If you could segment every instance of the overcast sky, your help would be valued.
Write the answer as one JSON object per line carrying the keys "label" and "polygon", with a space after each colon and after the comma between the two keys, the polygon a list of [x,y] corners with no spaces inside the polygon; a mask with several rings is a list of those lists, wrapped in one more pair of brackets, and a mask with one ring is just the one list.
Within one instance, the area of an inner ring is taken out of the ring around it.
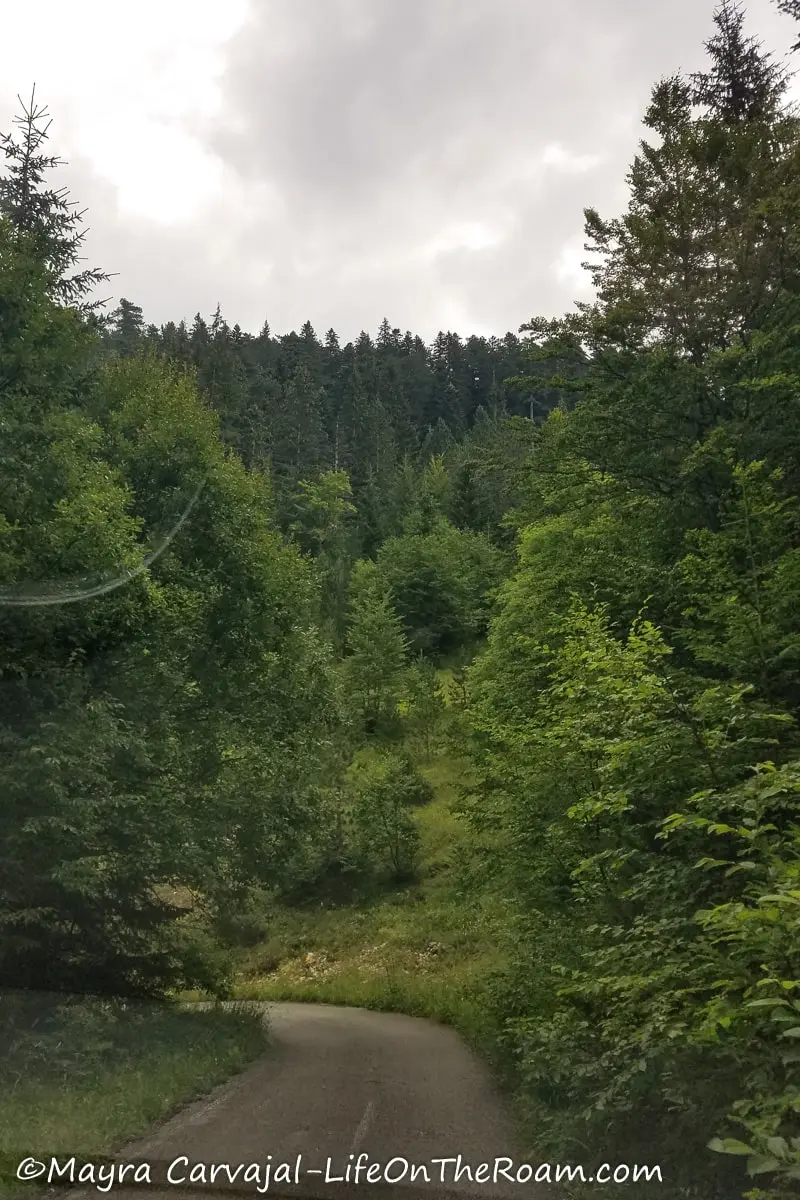
{"label": "overcast sky", "polygon": [[[119,273],[106,290],[140,303],[149,322],[211,314],[219,300],[226,319],[256,333],[266,317],[277,334],[310,320],[320,334],[332,325],[346,341],[364,328],[374,334],[382,317],[429,340],[441,329],[501,335],[537,314],[558,315],[587,293],[582,271],[582,208],[592,204],[608,217],[620,211],[626,197],[624,176],[641,133],[640,121],[652,85],[661,75],[700,67],[714,0],[471,0],[143,0],[125,5],[107,0],[39,0],[5,11],[0,49],[0,129],[8,130],[18,92],[29,96],[32,83],[52,114],[51,147],[70,162],[57,173],[88,213],[88,262]],[[784,55],[796,28],[766,0],[749,0],[750,28]]]}

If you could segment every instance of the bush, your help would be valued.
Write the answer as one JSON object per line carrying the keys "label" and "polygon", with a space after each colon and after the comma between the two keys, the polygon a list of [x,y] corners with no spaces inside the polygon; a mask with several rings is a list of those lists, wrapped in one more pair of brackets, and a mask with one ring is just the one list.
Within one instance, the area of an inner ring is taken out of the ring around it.
{"label": "bush", "polygon": [[419,833],[409,808],[428,802],[433,796],[432,787],[406,757],[381,751],[356,762],[350,774],[353,797],[349,807],[351,834],[358,856],[395,881],[412,879],[416,873],[419,857]]}

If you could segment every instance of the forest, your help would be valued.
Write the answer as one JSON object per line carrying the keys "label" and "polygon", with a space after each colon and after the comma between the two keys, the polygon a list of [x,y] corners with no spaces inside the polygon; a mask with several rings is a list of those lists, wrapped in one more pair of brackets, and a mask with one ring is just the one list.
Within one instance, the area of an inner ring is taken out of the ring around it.
{"label": "forest", "polygon": [[[536,1153],[572,1157],[590,1147],[664,1164],[667,1196],[785,1200],[800,1186],[800,116],[789,98],[791,71],[760,44],[740,4],[720,0],[701,73],[654,84],[620,216],[585,208],[586,256],[595,299],[492,339],[440,332],[431,345],[388,321],[342,346],[335,331],[246,332],[221,314],[154,326],[128,298],[111,307],[90,299],[113,286],[103,268],[81,269],[82,213],[57,184],[45,110],[31,101],[3,137],[0,173],[0,1005],[5,1042],[23,993],[127,998],[167,1005],[178,995],[237,996],[233,929],[260,910],[281,914],[308,903],[355,912],[373,897],[413,897],[424,869],[419,825],[433,797],[430,763],[459,762],[448,810],[459,839],[446,871],[465,925],[491,914],[492,960],[466,982],[475,1039],[505,1077]],[[800,21],[799,0],[776,0],[779,9]]]}

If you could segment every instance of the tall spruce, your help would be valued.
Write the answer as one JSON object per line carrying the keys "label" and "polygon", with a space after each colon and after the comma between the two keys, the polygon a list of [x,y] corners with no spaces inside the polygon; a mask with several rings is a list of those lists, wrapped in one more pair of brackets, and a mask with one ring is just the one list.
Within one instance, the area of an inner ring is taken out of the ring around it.
{"label": "tall spruce", "polygon": [[273,463],[277,473],[294,481],[312,477],[330,464],[330,449],[324,423],[322,390],[316,383],[307,365],[301,362],[297,366],[285,391],[277,414]]}
{"label": "tall spruce", "polygon": [[78,307],[85,312],[98,312],[105,300],[88,301],[84,299],[97,285],[110,279],[110,275],[98,268],[88,268],[72,274],[67,273],[81,260],[80,250],[88,231],[80,227],[86,210],[78,211],[75,203],[68,200],[69,190],[46,187],[45,176],[54,168],[65,163],[61,158],[45,153],[51,122],[46,106],[37,106],[34,87],[28,105],[18,97],[22,112],[12,120],[16,130],[0,136],[0,150],[5,160],[5,171],[0,177],[0,215],[9,220],[12,231],[25,237],[37,258],[43,263],[48,273],[50,294],[60,303]]}
{"label": "tall spruce", "polygon": [[142,337],[144,325],[142,309],[127,299],[122,297],[116,310],[111,314],[110,321],[111,334],[109,339],[111,343],[122,357],[129,357],[137,352]]}
{"label": "tall spruce", "polygon": [[739,0],[722,0],[713,17],[716,32],[704,45],[710,61],[707,69],[692,76],[694,103],[703,106],[713,118],[729,124],[769,119],[775,115],[787,88],[787,73],[774,59],[772,55],[763,51],[762,44],[755,37],[745,35],[745,11]]}

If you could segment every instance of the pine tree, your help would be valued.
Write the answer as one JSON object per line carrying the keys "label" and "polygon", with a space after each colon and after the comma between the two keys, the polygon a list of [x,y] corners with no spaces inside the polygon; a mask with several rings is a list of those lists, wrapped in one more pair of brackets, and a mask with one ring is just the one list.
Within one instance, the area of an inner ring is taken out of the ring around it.
{"label": "pine tree", "polygon": [[358,494],[371,472],[382,478],[391,471],[394,460],[394,447],[390,419],[374,390],[370,389],[360,366],[356,364],[347,371],[341,407],[338,416],[338,444],[340,465],[349,469],[355,490]]}
{"label": "pine tree", "polygon": [[480,531],[486,523],[482,516],[478,489],[476,485],[476,465],[470,458],[462,458],[453,473],[448,507],[450,519],[457,528]]}
{"label": "pine tree", "polygon": [[771,55],[763,52],[757,38],[744,36],[744,11],[738,0],[722,0],[713,18],[717,33],[704,44],[710,60],[710,69],[692,75],[694,103],[703,106],[715,118],[727,124],[769,119],[774,116],[787,87],[787,74],[773,59]]}
{"label": "pine tree", "polygon": [[192,361],[192,354],[189,333],[185,321],[181,321],[178,325],[171,321],[163,325],[158,333],[158,343],[163,353],[177,361],[186,364]]}
{"label": "pine tree", "polygon": [[391,517],[392,533],[399,533],[403,528],[405,522],[413,510],[417,501],[419,485],[418,474],[411,455],[405,454],[397,465],[392,480],[389,497],[389,506]]}
{"label": "pine tree", "polygon": [[112,330],[111,341],[122,357],[129,357],[135,354],[143,334],[143,317],[141,308],[123,297],[120,301],[118,308],[111,314],[111,326]]}
{"label": "pine tree", "polygon": [[392,430],[397,451],[402,455],[415,452],[418,447],[418,439],[412,416],[409,397],[401,375],[398,363],[394,358],[387,358],[379,364],[377,385],[379,401],[386,414]]}
{"label": "pine tree", "polygon": [[348,678],[360,708],[366,731],[372,731],[380,724],[391,720],[396,714],[403,671],[406,665],[407,643],[402,623],[393,606],[390,593],[373,562],[362,561],[356,563],[352,578],[347,640],[349,655],[346,661]]}
{"label": "pine tree", "polygon": [[320,344],[317,338],[316,334],[310,321],[308,319],[301,328],[300,336],[310,347],[318,348]]}
{"label": "pine tree", "polygon": [[413,506],[402,524],[404,532],[411,535],[425,535],[431,533],[445,517],[450,504],[450,481],[443,456],[439,455],[430,458],[418,482]]}
{"label": "pine tree", "polygon": [[0,177],[0,215],[8,220],[13,231],[27,240],[34,254],[47,270],[50,283],[50,294],[61,304],[77,307],[85,313],[94,313],[105,304],[104,299],[90,302],[82,300],[98,284],[109,280],[112,276],[98,268],[88,268],[71,275],[66,273],[81,259],[80,251],[87,231],[80,228],[85,211],[76,211],[76,204],[68,200],[68,188],[54,190],[43,186],[46,174],[65,161],[43,152],[51,122],[46,107],[36,107],[34,88],[29,106],[18,97],[22,112],[14,120],[19,134],[0,134],[0,150],[5,156],[6,174]]}
{"label": "pine tree", "polygon": [[400,329],[391,327],[386,316],[381,321],[376,341],[376,346],[379,357],[386,357],[399,351],[401,342]]}
{"label": "pine tree", "polygon": [[420,458],[424,462],[447,453],[454,444],[454,437],[446,422],[440,417],[433,426],[428,428],[420,450]]}
{"label": "pine tree", "polygon": [[316,385],[308,367],[301,362],[297,367],[285,392],[278,416],[274,442],[274,465],[278,473],[292,480],[311,477],[329,465],[330,449],[324,424],[322,406],[322,390]]}
{"label": "pine tree", "polygon": [[191,349],[195,362],[199,364],[201,352],[208,346],[210,340],[210,336],[208,324],[198,311],[195,315],[191,329],[189,332],[189,338]]}
{"label": "pine tree", "polygon": [[391,531],[390,490],[385,481],[376,474],[373,470],[369,470],[359,495],[358,514],[358,529],[361,555],[366,558],[372,558]]}
{"label": "pine tree", "polygon": [[656,85],[643,123],[659,137],[658,146],[643,139],[629,174],[631,197],[626,215],[606,222],[592,209],[585,209],[587,248],[600,257],[587,264],[598,292],[598,307],[578,306],[594,326],[589,343],[630,352],[659,343],[668,345],[697,365],[713,350],[723,350],[758,326],[770,309],[787,271],[787,212],[778,200],[782,192],[788,197],[797,174],[798,122],[785,113],[772,120],[725,123],[693,112],[693,87],[678,75]]}

